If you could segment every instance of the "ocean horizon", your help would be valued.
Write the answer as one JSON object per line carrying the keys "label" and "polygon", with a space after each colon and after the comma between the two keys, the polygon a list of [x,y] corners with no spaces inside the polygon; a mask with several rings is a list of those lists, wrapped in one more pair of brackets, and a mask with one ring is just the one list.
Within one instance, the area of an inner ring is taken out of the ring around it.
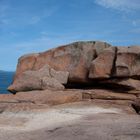
{"label": "ocean horizon", "polygon": [[7,87],[12,83],[14,75],[15,72],[5,71],[0,71],[0,94],[7,94],[11,92],[7,91]]}

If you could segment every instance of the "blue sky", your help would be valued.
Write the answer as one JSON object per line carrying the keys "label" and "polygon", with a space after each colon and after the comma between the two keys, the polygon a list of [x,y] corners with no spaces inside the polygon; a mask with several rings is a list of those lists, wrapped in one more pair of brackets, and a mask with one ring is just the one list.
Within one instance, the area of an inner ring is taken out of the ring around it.
{"label": "blue sky", "polygon": [[12,71],[16,69],[17,59],[22,55],[27,53],[40,52],[60,45],[69,43],[74,41],[85,40],[99,40],[108,42],[114,45],[122,46],[133,45],[140,45],[140,0],[0,0],[0,69],[3,70],[12,70]]}

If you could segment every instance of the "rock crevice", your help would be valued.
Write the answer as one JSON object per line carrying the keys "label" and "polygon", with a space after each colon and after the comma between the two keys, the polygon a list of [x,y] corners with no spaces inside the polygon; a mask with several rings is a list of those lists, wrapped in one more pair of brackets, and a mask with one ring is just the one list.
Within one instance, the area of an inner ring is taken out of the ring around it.
{"label": "rock crevice", "polygon": [[114,76],[115,72],[116,74],[116,65],[117,55],[118,49],[119,48],[115,47],[115,56],[113,60],[113,63],[111,71],[111,76],[110,74],[111,77]]}

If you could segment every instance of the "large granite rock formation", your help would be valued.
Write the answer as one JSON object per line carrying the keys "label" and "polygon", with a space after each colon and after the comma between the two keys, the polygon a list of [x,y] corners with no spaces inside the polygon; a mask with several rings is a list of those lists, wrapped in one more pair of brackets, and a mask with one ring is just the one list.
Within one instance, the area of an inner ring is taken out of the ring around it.
{"label": "large granite rock formation", "polygon": [[[8,88],[11,91],[25,91],[39,89],[45,89],[50,87],[58,89],[64,89],[63,85],[60,86],[61,83],[66,85],[74,83],[79,85],[84,83],[94,85],[96,82],[110,84],[110,86],[114,85],[118,85],[126,87],[130,87],[130,89],[134,89],[139,90],[140,80],[139,82],[140,76],[140,47],[136,46],[128,47],[114,47],[104,42],[88,41],[90,42],[78,42],[63,46],[41,53],[27,55],[23,56],[19,59],[13,85]],[[42,67],[46,65],[50,65],[49,66],[51,70],[51,74],[54,79],[42,78],[44,77],[48,77],[48,69],[42,71]],[[18,89],[14,89],[17,84],[19,88],[19,82],[23,87]],[[43,88],[38,79],[43,79]],[[51,84],[56,82],[56,85]],[[60,84],[56,81],[57,79],[60,83]],[[69,72],[69,77],[68,75]]]}
{"label": "large granite rock formation", "polygon": [[[70,87],[75,88],[88,88],[95,89],[93,88],[107,89],[112,91],[108,92],[87,93],[83,93],[83,98],[85,95],[90,99],[103,99],[108,100],[106,99],[115,100],[135,100],[139,96],[140,86],[140,46],[122,47],[112,46],[107,43],[103,42],[90,41],[88,42],[78,42],[59,47],[45,52],[34,54],[27,55],[23,56],[19,59],[15,76],[13,84],[7,89],[13,93],[25,91],[40,90],[47,90],[45,89],[54,90],[63,90]],[[127,94],[131,92],[133,94]],[[137,96],[134,96],[136,92]]]}

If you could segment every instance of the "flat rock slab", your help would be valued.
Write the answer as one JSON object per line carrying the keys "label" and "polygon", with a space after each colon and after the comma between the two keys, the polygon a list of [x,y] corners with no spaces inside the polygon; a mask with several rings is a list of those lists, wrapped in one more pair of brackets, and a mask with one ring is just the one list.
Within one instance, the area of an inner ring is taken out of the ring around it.
{"label": "flat rock slab", "polygon": [[137,97],[135,95],[126,93],[113,92],[108,90],[109,91],[105,90],[98,89],[96,90],[88,90],[90,91],[87,90],[83,91],[83,100],[84,98],[89,99],[96,99],[111,100],[132,100],[132,101],[136,99]]}
{"label": "flat rock slab", "polygon": [[[72,89],[68,89],[70,90],[54,91],[48,90],[38,91],[22,92],[18,93],[15,95],[10,94],[0,95],[0,113],[4,112],[5,111],[10,111],[14,112],[25,111],[34,109],[49,108],[52,106],[63,104],[76,102],[85,101],[89,100],[94,102],[94,105],[98,105],[98,103],[101,99],[101,103],[102,107],[106,106],[107,104],[110,108],[111,107],[115,105],[119,105],[116,107],[125,109],[127,107],[132,109],[131,105],[135,99],[136,99],[139,94],[136,95],[132,93],[125,93],[115,92],[107,90],[99,89],[88,90]],[[121,106],[124,105],[126,106]]]}
{"label": "flat rock slab", "polygon": [[9,112],[5,112],[0,115],[0,139],[5,140],[19,140],[32,140],[30,139],[37,140],[47,140],[45,139],[54,140],[94,140],[92,139],[99,140],[110,140],[114,139],[123,140],[138,140],[140,136],[140,117],[137,115],[129,114],[123,110],[118,108],[114,106],[110,107],[107,106],[103,107],[98,102],[98,106],[91,102],[80,102],[78,103],[68,104],[57,106],[53,108],[40,110],[19,112],[15,113]]}

